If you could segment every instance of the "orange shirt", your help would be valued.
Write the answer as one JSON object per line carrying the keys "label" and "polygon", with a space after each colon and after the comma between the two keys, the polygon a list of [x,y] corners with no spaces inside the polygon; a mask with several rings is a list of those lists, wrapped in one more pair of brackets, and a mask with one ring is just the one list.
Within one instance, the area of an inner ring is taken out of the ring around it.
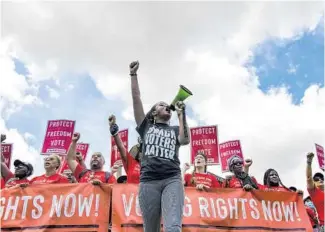
{"label": "orange shirt", "polygon": [[315,187],[314,189],[308,189],[308,191],[317,211],[319,219],[320,225],[324,225],[324,191],[321,190]]}
{"label": "orange shirt", "polygon": [[46,176],[44,173],[43,175],[34,177],[30,182],[32,184],[54,184],[69,183],[69,180],[64,176],[60,174],[56,173],[50,176]]}
{"label": "orange shirt", "polygon": [[185,186],[197,187],[195,185],[202,184],[210,188],[221,188],[222,186],[221,182],[220,184],[219,182],[215,176],[208,173],[194,173],[194,183],[191,183],[192,175],[193,174],[185,174],[184,176]]}
{"label": "orange shirt", "polygon": [[104,183],[110,183],[111,184],[116,183],[116,178],[111,174],[109,178],[106,182],[105,171],[95,171],[87,170],[83,175],[81,178],[79,178],[80,174],[86,169],[79,164],[78,164],[75,170],[74,175],[76,179],[79,183],[87,183],[91,181],[92,180],[97,179]]}
{"label": "orange shirt", "polygon": [[127,155],[127,163],[122,160],[125,171],[127,175],[127,183],[139,184],[140,180],[140,163],[133,158],[128,152]]}

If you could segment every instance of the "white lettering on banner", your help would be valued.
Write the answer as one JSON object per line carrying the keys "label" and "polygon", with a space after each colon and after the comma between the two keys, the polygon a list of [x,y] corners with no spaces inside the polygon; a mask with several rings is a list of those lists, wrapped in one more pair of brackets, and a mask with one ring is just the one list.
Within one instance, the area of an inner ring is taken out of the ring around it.
{"label": "white lettering on banner", "polygon": [[145,137],[146,148],[145,153],[144,155],[149,156],[154,156],[159,157],[170,160],[173,160],[175,155],[176,143],[177,140],[175,131],[170,129],[158,128],[150,127]]}
{"label": "white lettering on banner", "polygon": [[11,149],[11,146],[2,145],[1,148],[2,153],[5,153],[3,152],[8,153],[9,153]]}
{"label": "white lettering on banner", "polygon": [[[95,213],[94,214],[97,218],[99,208],[100,194],[91,194],[88,196],[84,196],[81,194],[77,194],[71,193],[67,195],[53,195],[52,198],[51,208],[48,210],[50,218],[69,217],[73,217],[76,213],[80,217],[91,217],[94,216],[90,214],[92,208],[94,208]],[[11,196],[7,198],[1,197],[0,200],[0,216],[1,220],[22,220],[27,218],[28,216],[34,219],[37,219],[41,217],[43,213],[43,209],[42,205],[45,201],[44,196],[40,195],[32,196],[27,195],[25,196]],[[22,205],[22,214],[17,214],[18,205]],[[26,215],[29,211],[30,215]]]}
{"label": "white lettering on banner", "polygon": [[64,148],[65,140],[51,140],[50,144],[52,145],[50,146],[63,146]]}
{"label": "white lettering on banner", "polygon": [[225,142],[227,143],[220,144],[220,148],[222,149],[230,147],[238,147],[239,146],[239,142],[237,141],[231,141],[229,142]]}
{"label": "white lettering on banner", "polygon": [[256,200],[252,199],[250,199],[249,204],[250,208],[252,209],[251,214],[250,214],[253,219],[258,220],[260,217],[260,213],[257,207],[257,203]]}
{"label": "white lettering on banner", "polygon": [[217,143],[216,139],[201,139],[199,140],[194,140],[192,141],[192,145],[195,146],[213,145],[217,144]]}
{"label": "white lettering on banner", "polygon": [[[42,195],[39,195],[35,196],[33,200],[33,204],[36,209],[31,210],[32,216],[33,219],[37,219],[41,217],[43,212],[43,209],[41,205],[39,203],[40,203],[44,203],[44,198]],[[38,200],[39,202],[38,204]]]}
{"label": "white lettering on banner", "polygon": [[71,137],[72,135],[72,133],[71,132],[63,131],[51,131],[47,132],[46,138],[47,137],[59,137],[57,136],[64,137]]}
{"label": "white lettering on banner", "polygon": [[192,135],[202,135],[215,134],[215,129],[217,128],[213,127],[202,127],[204,128],[200,128],[192,129]]}
{"label": "white lettering on banner", "polygon": [[119,134],[120,137],[126,137],[127,135],[127,131],[120,131]]}
{"label": "white lettering on banner", "polygon": [[83,144],[77,144],[77,145],[76,149],[79,150],[86,150],[87,146]]}
{"label": "white lettering on banner", "polygon": [[222,152],[221,151],[220,156],[223,157],[233,155],[240,155],[241,154],[241,150],[239,149],[235,149],[237,150],[233,150]]}
{"label": "white lettering on banner", "polygon": [[132,193],[128,200],[126,194],[122,194],[122,203],[124,210],[124,211],[125,216],[130,216],[132,211],[132,207],[134,206],[135,203],[135,211],[137,215],[137,216],[142,217],[142,213],[140,208],[138,196],[133,193]]}
{"label": "white lettering on banner", "polygon": [[[211,153],[211,149],[199,149],[198,152],[202,152],[207,156],[213,155]],[[215,160],[213,158],[209,158],[208,161],[208,162],[212,162]]]}
{"label": "white lettering on banner", "polygon": [[183,215],[185,217],[190,217],[192,214],[192,207],[190,197],[189,199],[186,195],[184,199]]}
{"label": "white lettering on banner", "polygon": [[22,219],[25,219],[26,217],[28,202],[28,201],[32,199],[32,196],[22,196],[22,200],[24,201],[22,213]]}
{"label": "white lettering on banner", "polygon": [[71,127],[73,126],[73,122],[71,121],[50,121],[49,126],[50,127]]}
{"label": "white lettering on banner", "polygon": [[[252,219],[257,220],[261,219],[261,214],[263,214],[265,220],[270,221],[277,221],[294,222],[295,220],[300,221],[300,217],[298,213],[296,202],[290,202],[286,203],[281,201],[264,201],[258,202],[254,199],[238,198],[209,198],[200,196],[202,197],[198,197],[198,205],[201,219],[203,218],[238,219],[247,219],[249,214]],[[141,217],[141,211],[136,193],[131,193],[130,195],[122,194],[121,196],[121,200],[124,210],[124,215],[127,217],[131,215],[134,207],[137,216]],[[185,195],[183,213],[183,217],[192,217],[193,209],[191,199]],[[262,213],[257,208],[258,204],[262,204]]]}

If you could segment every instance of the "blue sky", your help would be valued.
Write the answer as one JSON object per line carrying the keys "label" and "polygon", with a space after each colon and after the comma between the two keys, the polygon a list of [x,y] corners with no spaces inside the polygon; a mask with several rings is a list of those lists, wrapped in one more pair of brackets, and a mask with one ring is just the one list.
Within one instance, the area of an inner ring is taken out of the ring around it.
{"label": "blue sky", "polygon": [[324,85],[324,23],[322,21],[314,31],[307,31],[302,35],[293,40],[283,41],[273,40],[269,40],[257,46],[254,53],[254,58],[250,64],[257,68],[257,73],[260,78],[260,89],[266,92],[273,87],[277,87],[286,86],[293,99],[294,104],[299,104],[305,90],[312,84],[317,84],[323,87]]}

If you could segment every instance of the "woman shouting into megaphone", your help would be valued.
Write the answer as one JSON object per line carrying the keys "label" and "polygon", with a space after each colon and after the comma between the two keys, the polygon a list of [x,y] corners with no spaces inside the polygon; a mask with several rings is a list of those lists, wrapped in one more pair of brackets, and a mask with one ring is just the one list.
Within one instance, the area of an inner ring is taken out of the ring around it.
{"label": "woman shouting into megaphone", "polygon": [[180,166],[180,161],[178,156],[179,146],[189,144],[189,129],[186,122],[185,111],[185,104],[182,102],[177,102],[175,106],[179,120],[179,126],[170,126],[169,124],[172,114],[169,104],[163,102],[159,102],[154,105],[146,115],[144,112],[143,105],[140,96],[140,91],[137,76],[137,71],[139,67],[139,62],[135,61],[130,64],[130,73],[134,115],[137,125],[136,129],[143,141],[139,193],[139,202],[143,217],[144,232],[160,232],[161,215],[163,219],[164,232],[176,232],[181,231],[184,200],[184,190]]}

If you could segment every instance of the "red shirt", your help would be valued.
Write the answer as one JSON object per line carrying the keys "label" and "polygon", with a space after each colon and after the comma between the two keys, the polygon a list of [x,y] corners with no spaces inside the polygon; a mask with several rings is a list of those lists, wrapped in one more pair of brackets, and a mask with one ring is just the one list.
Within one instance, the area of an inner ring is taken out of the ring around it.
{"label": "red shirt", "polygon": [[83,170],[86,170],[79,164],[78,164],[74,172],[74,175],[76,179],[79,183],[87,183],[94,179],[97,179],[104,183],[108,183],[112,184],[115,183],[116,183],[116,178],[111,174],[109,178],[106,182],[105,173],[107,172],[103,171],[95,171],[87,170],[83,175],[81,178],[79,178],[80,174]]}
{"label": "red shirt", "polygon": [[139,184],[140,180],[140,163],[133,158],[128,152],[127,155],[127,163],[122,160],[125,171],[127,175],[127,183]]}
{"label": "red shirt", "polygon": [[306,206],[305,207],[310,220],[312,227],[316,226],[315,225],[315,221],[314,219],[316,218],[316,214],[314,210]]}
{"label": "red shirt", "polygon": [[315,187],[314,189],[308,189],[308,191],[313,202],[317,210],[318,216],[319,217],[320,225],[324,225],[324,191],[321,190]]}
{"label": "red shirt", "polygon": [[57,184],[66,183],[70,183],[68,179],[64,176],[60,174],[56,173],[50,176],[46,176],[44,173],[43,175],[34,177],[30,182],[32,184]]}
{"label": "red shirt", "polygon": [[281,186],[269,186],[271,187],[264,185],[258,184],[259,190],[267,191],[271,191],[286,192],[290,192],[289,190]]}
{"label": "red shirt", "polygon": [[194,173],[194,183],[192,183],[191,184],[192,174],[185,174],[184,178],[185,184],[185,186],[197,187],[195,185],[202,184],[210,188],[220,188],[223,186],[219,182],[215,176],[208,173]]}
{"label": "red shirt", "polygon": [[[229,188],[242,188],[245,186],[242,186],[242,182],[237,178],[235,176],[231,176],[231,178],[230,179],[225,181],[224,183],[224,187]],[[258,186],[258,184],[255,178],[253,177],[251,177],[252,181]]]}
{"label": "red shirt", "polygon": [[29,184],[30,182],[27,178],[23,179],[22,179],[15,178],[15,176],[11,171],[6,178],[3,178],[5,184],[4,184],[6,188],[10,188],[15,186],[19,184],[23,184],[25,183]]}

